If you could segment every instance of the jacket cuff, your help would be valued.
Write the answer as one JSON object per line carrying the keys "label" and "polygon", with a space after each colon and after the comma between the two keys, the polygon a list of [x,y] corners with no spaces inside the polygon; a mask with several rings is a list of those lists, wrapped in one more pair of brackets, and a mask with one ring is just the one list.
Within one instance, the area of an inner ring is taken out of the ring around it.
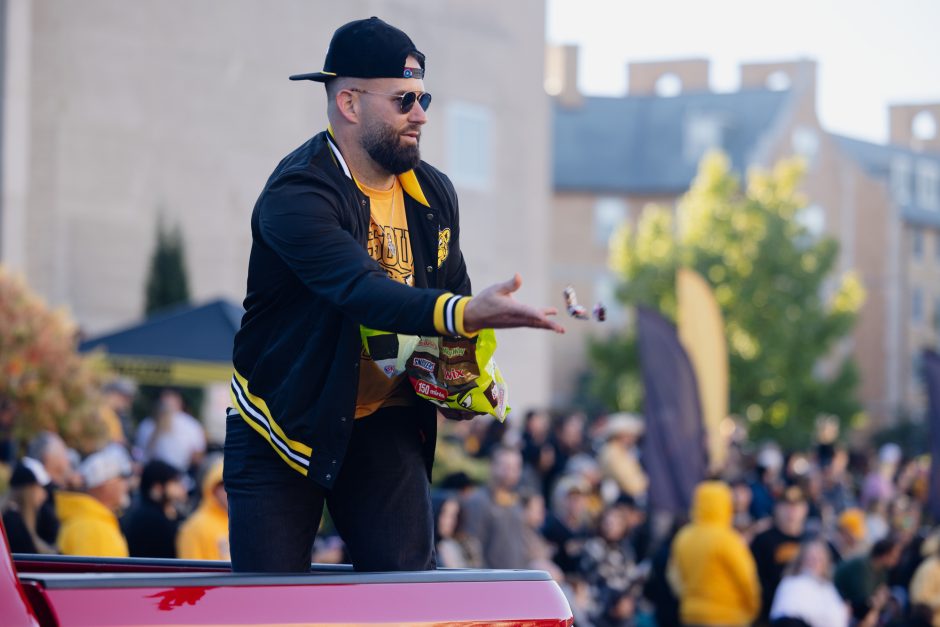
{"label": "jacket cuff", "polygon": [[455,336],[472,337],[477,333],[468,333],[463,326],[463,316],[466,305],[470,298],[449,293],[445,293],[438,298],[434,307],[434,327],[441,336]]}
{"label": "jacket cuff", "polygon": [[472,297],[462,297],[458,302],[456,306],[455,319],[457,331],[457,335],[466,338],[471,338],[478,335],[479,331],[471,332],[467,331],[464,326],[464,311],[467,305],[470,301]]}

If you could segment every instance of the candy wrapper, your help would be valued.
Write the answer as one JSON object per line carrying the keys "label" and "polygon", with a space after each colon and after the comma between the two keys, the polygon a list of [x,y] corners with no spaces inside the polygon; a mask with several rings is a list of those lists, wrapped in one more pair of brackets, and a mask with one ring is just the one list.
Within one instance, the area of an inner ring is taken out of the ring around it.
{"label": "candy wrapper", "polygon": [[481,414],[490,414],[503,422],[510,411],[508,400],[508,387],[493,357],[496,346],[495,332],[491,329],[484,329],[474,338],[424,337],[407,336],[376,331],[362,327],[361,332],[365,349],[388,377],[406,373],[417,395],[441,407],[450,408]]}

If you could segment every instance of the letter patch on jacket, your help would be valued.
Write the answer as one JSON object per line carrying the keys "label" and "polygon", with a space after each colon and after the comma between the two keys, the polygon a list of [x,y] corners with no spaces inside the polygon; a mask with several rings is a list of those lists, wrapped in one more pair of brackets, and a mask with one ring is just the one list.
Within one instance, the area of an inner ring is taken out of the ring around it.
{"label": "letter patch on jacket", "polygon": [[446,228],[439,231],[438,254],[437,267],[440,268],[449,255],[449,245],[451,234],[450,228]]}

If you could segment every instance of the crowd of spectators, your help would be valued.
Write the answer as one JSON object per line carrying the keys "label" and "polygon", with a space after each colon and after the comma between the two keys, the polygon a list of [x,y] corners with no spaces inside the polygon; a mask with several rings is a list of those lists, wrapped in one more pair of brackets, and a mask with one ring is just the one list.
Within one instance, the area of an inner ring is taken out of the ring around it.
{"label": "crowd of spectators", "polygon": [[[578,411],[558,416],[534,410],[514,429],[495,420],[441,421],[432,495],[438,567],[536,569],[550,573],[567,597],[579,626],[757,625],[835,627],[883,625],[940,626],[940,528],[926,517],[928,462],[923,458],[905,459],[899,447],[890,443],[877,450],[850,449],[829,436],[809,450],[784,452],[774,444],[732,443],[726,464],[696,488],[689,511],[672,514],[650,511],[650,483],[641,460],[642,418],[618,413],[590,421]],[[12,467],[7,493],[0,498],[4,524],[13,552],[228,560],[227,513],[221,454],[213,453],[200,422],[184,409],[180,394],[170,389],[161,393],[151,414],[138,423],[129,415],[135,388],[120,379],[107,387],[109,444],[81,458],[55,433],[44,432],[35,437]],[[326,523],[310,557],[317,562],[345,562],[344,547]]]}
{"label": "crowd of spectators", "polygon": [[627,414],[606,415],[590,422],[579,412],[554,417],[545,412],[529,412],[520,433],[486,420],[444,424],[441,449],[448,455],[490,460],[489,470],[464,461],[438,460],[456,470],[441,477],[434,490],[439,567],[534,568],[550,572],[567,596],[579,626],[755,625],[841,627],[852,625],[940,626],[940,526],[926,518],[928,460],[921,458],[905,459],[898,445],[854,449],[838,444],[830,422],[810,450],[784,452],[773,443],[732,442],[726,464],[697,487],[689,511],[673,515],[649,511],[650,481],[643,468],[640,442],[645,428],[641,418]]}
{"label": "crowd of spectators", "polygon": [[152,414],[136,425],[129,413],[137,388],[127,379],[118,379],[104,388],[105,406],[101,414],[108,433],[107,444],[83,457],[68,447],[61,437],[52,431],[41,432],[28,443],[24,455],[16,461],[9,476],[7,494],[0,498],[3,522],[12,552],[113,557],[138,557],[225,560],[229,559],[227,502],[222,475],[221,454],[207,455],[206,435],[200,422],[184,409],[180,392],[170,389],[160,392]]}

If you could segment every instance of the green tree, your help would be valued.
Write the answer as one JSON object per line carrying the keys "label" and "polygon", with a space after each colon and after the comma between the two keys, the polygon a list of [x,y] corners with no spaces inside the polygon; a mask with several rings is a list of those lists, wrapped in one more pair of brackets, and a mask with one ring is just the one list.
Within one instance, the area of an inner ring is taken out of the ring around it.
{"label": "green tree", "polygon": [[[151,258],[145,293],[145,315],[149,315],[176,305],[189,304],[190,298],[182,234],[178,224],[171,229],[166,226],[162,217],[158,220],[156,246]],[[134,402],[132,413],[136,416],[146,416],[151,414],[160,393],[163,388],[159,386],[141,386]],[[204,390],[200,388],[178,387],[189,412],[198,416],[204,400]]]}
{"label": "green tree", "polygon": [[145,309],[146,315],[173,305],[189,303],[190,298],[181,230],[178,225],[172,229],[167,229],[162,218],[158,221],[156,246],[151,258],[146,288]]}
{"label": "green tree", "polygon": [[[832,274],[839,248],[833,238],[813,236],[796,218],[807,202],[797,190],[804,169],[798,160],[781,161],[771,172],[755,170],[749,173],[746,189],[742,191],[725,155],[707,154],[690,189],[679,202],[675,219],[670,209],[647,207],[635,228],[624,226],[611,241],[611,266],[623,279],[617,295],[624,304],[653,306],[675,321],[677,303],[675,280],[677,267],[690,267],[710,282],[723,315],[729,350],[731,413],[746,417],[753,438],[770,437],[789,445],[807,444],[818,415],[834,414],[842,420],[862,418],[856,392],[858,373],[853,358],[844,356],[837,346],[851,331],[864,298],[863,287],[852,272],[836,278]],[[590,347],[594,373],[587,386],[586,395],[601,399],[610,409],[641,410],[642,384],[633,328],[623,335]]]}

